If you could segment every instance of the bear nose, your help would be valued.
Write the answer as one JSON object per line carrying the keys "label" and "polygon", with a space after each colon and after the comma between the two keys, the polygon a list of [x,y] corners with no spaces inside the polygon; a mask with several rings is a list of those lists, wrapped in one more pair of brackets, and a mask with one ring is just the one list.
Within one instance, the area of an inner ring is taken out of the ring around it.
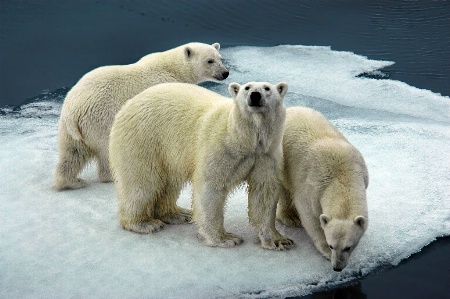
{"label": "bear nose", "polygon": [[339,268],[334,267],[333,270],[337,272],[341,272],[342,270],[343,269]]}
{"label": "bear nose", "polygon": [[256,107],[261,107],[261,94],[258,92],[252,92],[250,95],[250,97],[249,106]]}
{"label": "bear nose", "polygon": [[224,72],[222,74],[222,76],[225,80],[229,75],[229,71]]}

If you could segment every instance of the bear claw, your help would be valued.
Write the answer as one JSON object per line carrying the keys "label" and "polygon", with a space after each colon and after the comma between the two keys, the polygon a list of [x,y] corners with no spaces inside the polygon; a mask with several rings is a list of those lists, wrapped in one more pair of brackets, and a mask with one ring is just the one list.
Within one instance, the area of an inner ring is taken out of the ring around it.
{"label": "bear claw", "polygon": [[266,240],[263,242],[261,242],[261,246],[266,249],[276,250],[277,251],[281,251],[288,250],[294,247],[294,241],[288,238],[283,238],[285,239],[271,240]]}

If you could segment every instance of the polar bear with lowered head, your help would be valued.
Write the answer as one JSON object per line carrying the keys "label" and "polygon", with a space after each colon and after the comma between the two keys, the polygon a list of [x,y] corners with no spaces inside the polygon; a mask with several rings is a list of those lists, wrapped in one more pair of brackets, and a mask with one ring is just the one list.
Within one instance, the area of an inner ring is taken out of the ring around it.
{"label": "polar bear with lowered head", "polygon": [[235,82],[229,85],[231,100],[199,86],[180,83],[165,83],[149,88],[126,103],[117,115],[111,131],[110,142],[110,161],[119,203],[119,219],[124,229],[139,233],[151,233],[160,230],[165,223],[176,224],[191,221],[191,212],[176,205],[183,186],[191,181],[193,186],[193,220],[199,225],[199,236],[208,246],[232,247],[242,242],[242,237],[225,231],[224,224],[224,208],[227,196],[238,185],[247,182],[249,191],[248,202],[250,222],[257,227],[262,247],[277,250],[290,249],[293,244],[291,240],[281,235],[275,228],[276,207],[281,188],[282,162],[282,141],[285,118],[285,108],[283,100],[288,88],[286,83],[273,84],[262,82],[251,82],[241,86]]}
{"label": "polar bear with lowered head", "polygon": [[150,54],[141,58],[138,62],[128,65],[117,65],[100,67],[83,76],[67,95],[62,108],[59,129],[58,143],[59,147],[59,160],[56,170],[54,187],[59,190],[83,188],[88,184],[77,176],[89,161],[96,160],[98,168],[98,175],[101,182],[112,182],[108,158],[108,147],[110,130],[116,114],[125,102],[150,86],[166,82],[183,82],[197,84],[206,81],[221,81],[228,77],[229,72],[222,63],[221,56],[218,51],[221,46],[217,43],[210,45],[199,43],[190,43],[164,52]]}
{"label": "polar bear with lowered head", "polygon": [[289,226],[303,226],[319,251],[327,258],[331,260],[332,266],[335,271],[340,271],[345,268],[352,252],[367,228],[368,220],[366,197],[366,189],[368,185],[368,172],[364,159],[360,153],[322,114],[309,108],[294,107],[287,109],[286,126],[283,141],[283,145],[285,164],[285,196],[281,196],[277,212],[277,217],[280,221]]}

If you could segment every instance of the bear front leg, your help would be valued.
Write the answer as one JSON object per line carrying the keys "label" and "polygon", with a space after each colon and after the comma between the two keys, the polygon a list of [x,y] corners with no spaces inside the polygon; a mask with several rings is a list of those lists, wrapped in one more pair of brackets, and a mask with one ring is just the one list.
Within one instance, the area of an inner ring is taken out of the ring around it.
{"label": "bear front leg", "polygon": [[249,196],[248,200],[249,210],[249,218],[251,223],[256,226],[259,230],[258,236],[262,247],[266,249],[277,250],[279,251],[284,250],[291,249],[294,244],[293,240],[289,239],[278,232],[275,227],[275,223],[277,200],[280,193],[279,191],[280,185],[275,182],[265,182],[260,184],[249,183]]}
{"label": "bear front leg", "polygon": [[[226,189],[218,190],[206,184],[202,189],[202,191],[196,196],[194,195],[194,210],[195,220],[199,226],[199,230],[198,235],[205,245],[215,247],[233,247],[243,242],[243,240],[240,236],[226,232],[224,228],[224,207],[227,194]],[[194,189],[194,194],[197,193]]]}
{"label": "bear front leg", "polygon": [[308,208],[304,207],[304,208],[298,211],[302,220],[302,224],[308,234],[312,240],[317,250],[326,258],[330,260],[331,258],[331,251],[326,240],[323,230],[320,226],[320,222],[319,217],[315,217],[313,212]]}

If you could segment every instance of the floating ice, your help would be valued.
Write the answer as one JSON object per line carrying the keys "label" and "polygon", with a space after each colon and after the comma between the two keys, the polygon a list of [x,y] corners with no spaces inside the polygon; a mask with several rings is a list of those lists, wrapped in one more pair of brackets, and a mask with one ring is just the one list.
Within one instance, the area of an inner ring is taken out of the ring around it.
{"label": "floating ice", "polygon": [[[369,227],[344,271],[337,273],[332,270],[330,262],[321,257],[303,230],[278,226],[281,232],[292,237],[297,245],[293,250],[282,252],[264,250],[254,243],[257,234],[247,222],[246,194],[241,188],[228,199],[225,225],[228,231],[241,234],[246,241],[241,245],[230,249],[204,247],[196,239],[195,225],[167,226],[155,235],[140,235],[121,230],[116,217],[117,205],[112,184],[99,184],[94,168],[89,168],[81,175],[92,183],[87,189],[59,193],[51,189],[57,157],[57,116],[62,105],[54,101],[59,95],[50,96],[13,110],[4,109],[0,119],[0,244],[0,297],[12,298],[75,297],[115,298],[132,297],[163,298],[260,298],[299,295],[352,280],[386,265],[395,265],[435,239],[450,232],[450,165],[449,98],[396,81],[355,77],[362,72],[373,72],[393,63],[373,60],[347,52],[338,52],[324,47],[280,46],[269,48],[241,47],[222,49],[232,72],[228,82],[267,81],[274,83],[284,81],[289,83],[289,91],[286,101],[288,106],[303,105],[313,107],[325,113],[332,121],[364,155],[370,172],[370,182],[368,190]],[[186,188],[180,199],[180,205],[190,207],[190,189]],[[207,86],[226,95],[227,83]]]}

